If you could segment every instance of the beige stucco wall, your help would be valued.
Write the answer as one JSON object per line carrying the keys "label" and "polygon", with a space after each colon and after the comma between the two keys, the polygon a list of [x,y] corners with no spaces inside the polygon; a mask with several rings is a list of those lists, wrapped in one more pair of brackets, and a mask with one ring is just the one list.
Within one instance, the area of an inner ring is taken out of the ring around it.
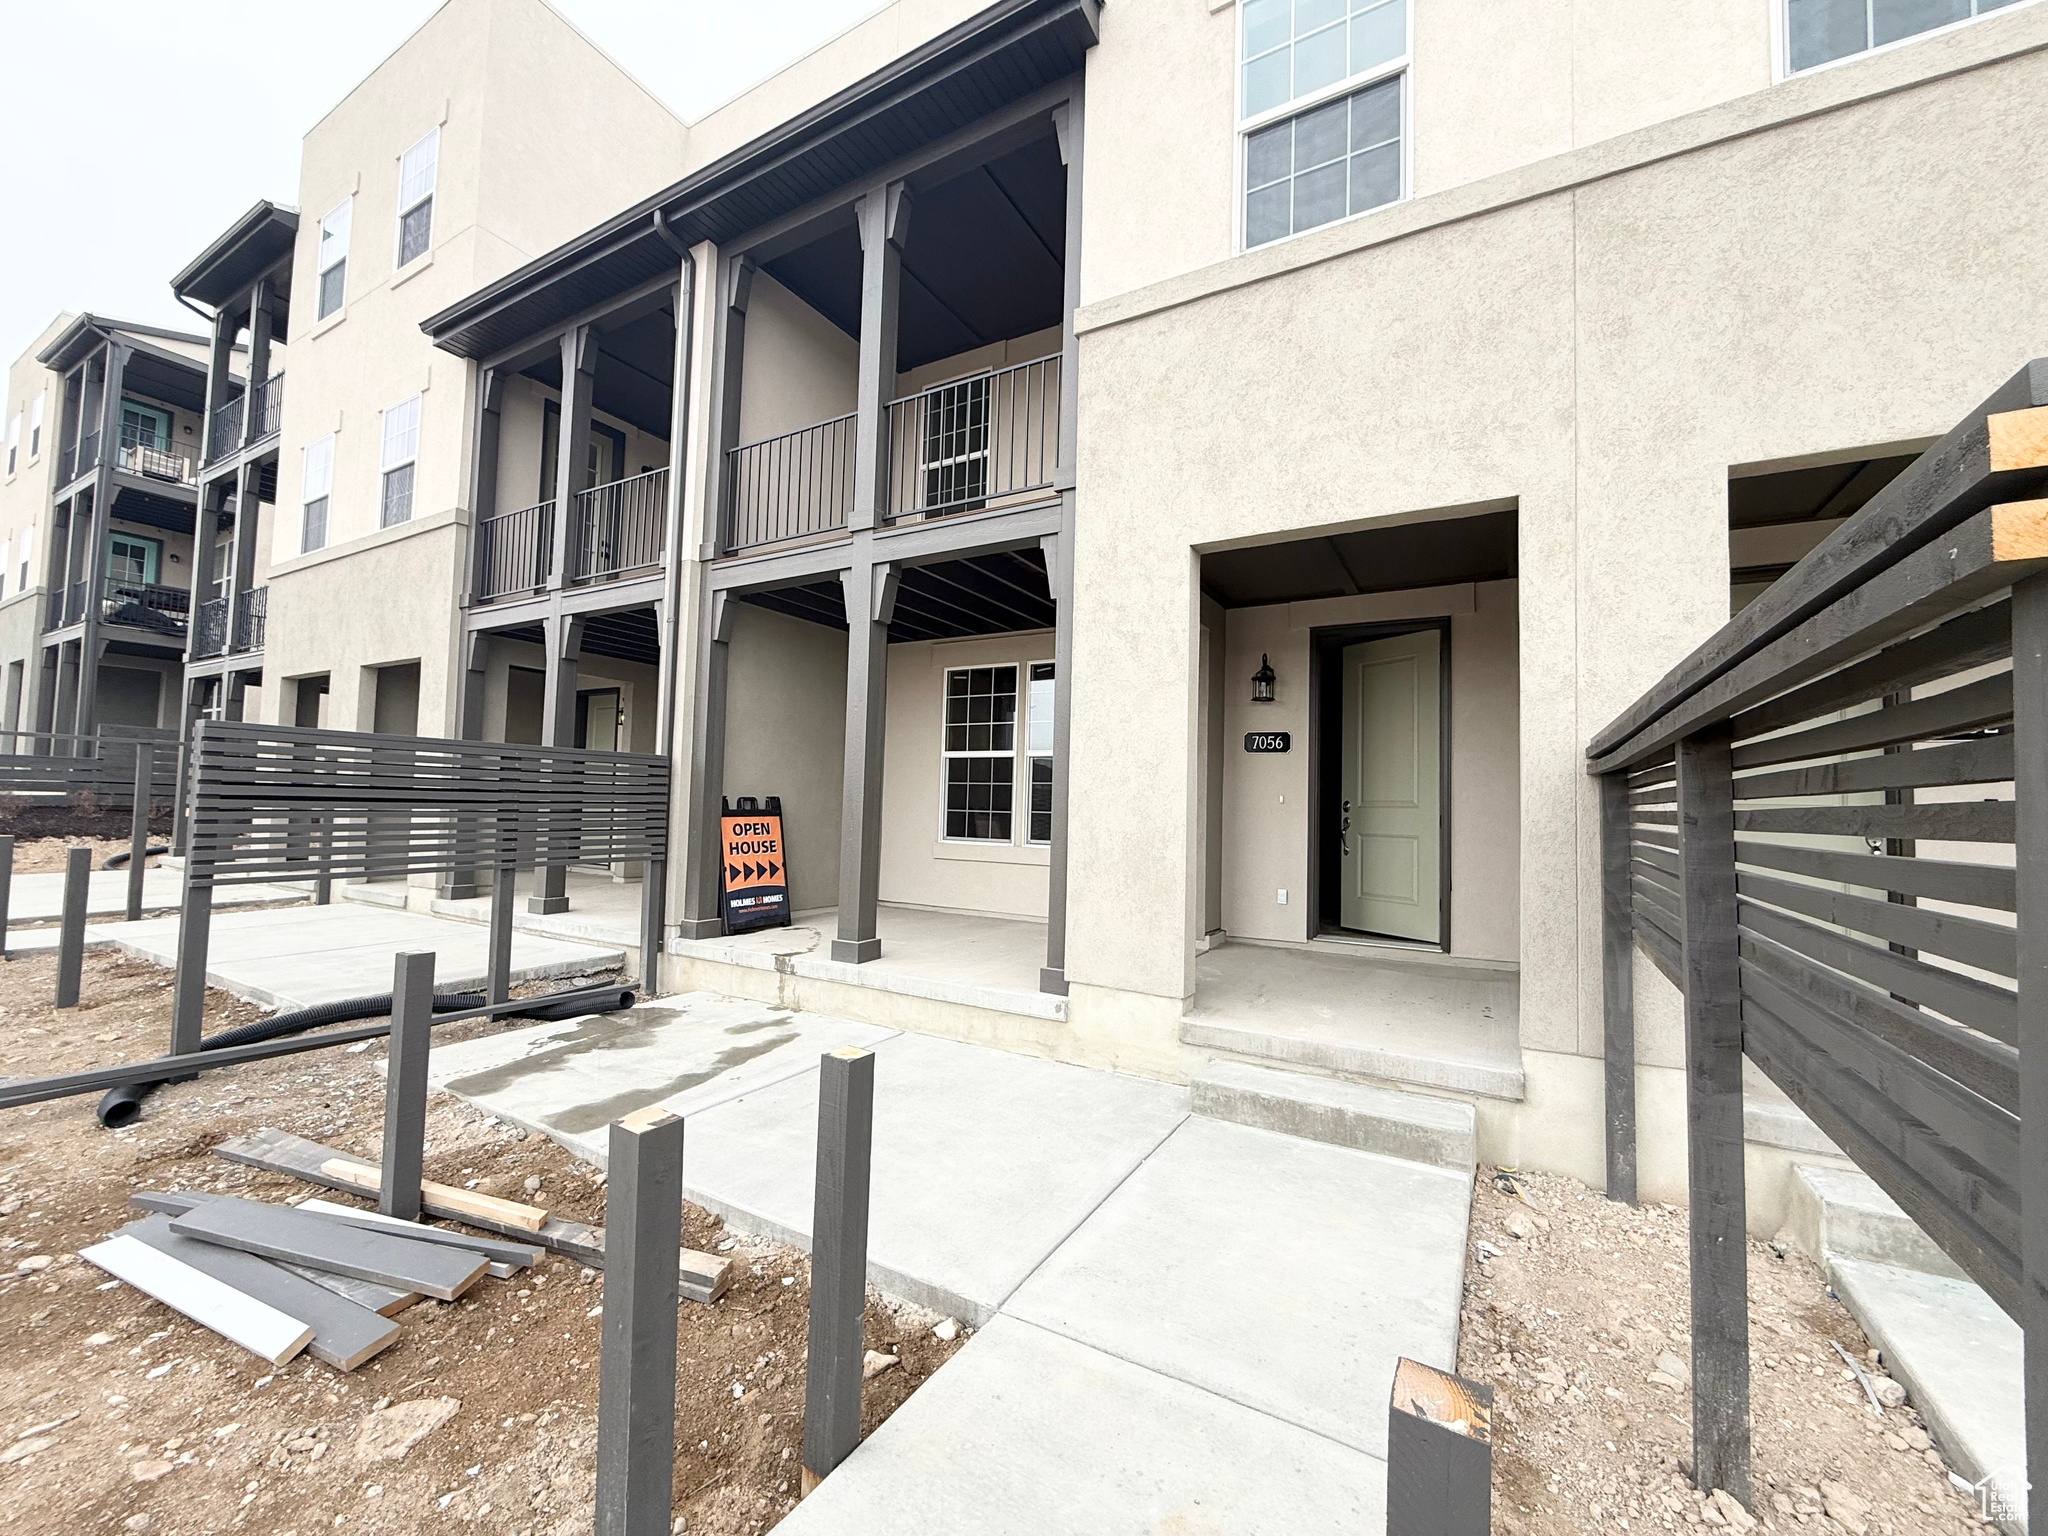
{"label": "beige stucco wall", "polygon": [[[1199,866],[1197,549],[1510,500],[1519,507],[1520,967],[1524,1049],[1591,1058],[1600,1048],[1596,816],[1581,753],[1590,735],[1727,618],[1728,470],[1937,435],[2048,340],[2048,208],[2015,192],[2048,172],[2048,153],[2025,135],[2028,105],[2048,84],[2048,8],[2028,7],[1947,35],[1785,83],[1723,106],[1260,251],[1082,311],[1073,780],[1184,790],[1073,802],[1068,966],[1077,1034],[1102,1024],[1163,1045],[1189,991]],[[1598,1114],[1550,1128],[1556,1164],[1597,1170]],[[1644,1007],[1643,1060],[1677,1065],[1676,1012],[1665,999]],[[1091,78],[1090,208],[1103,184],[1103,118]]]}
{"label": "beige stucco wall", "polygon": [[845,633],[744,604],[737,603],[730,646],[723,782],[727,798],[781,796],[793,912],[836,905],[838,894],[847,644]]}
{"label": "beige stucco wall", "polygon": [[852,412],[856,406],[858,342],[765,272],[755,273],[747,313],[742,369],[739,440],[742,444],[761,441]]}
{"label": "beige stucco wall", "polygon": [[[540,484],[549,425],[547,405],[559,401],[559,391],[523,376],[515,376],[505,384],[501,405],[498,471],[494,511],[511,512],[554,498],[554,487]],[[624,436],[624,474],[629,477],[669,462],[668,440],[645,432],[622,419],[600,411],[592,411],[593,421]]]}
{"label": "beige stucco wall", "polygon": [[1053,632],[1029,631],[983,638],[890,645],[884,771],[880,898],[884,901],[949,910],[1040,918],[1045,917],[1049,848],[1027,843],[1028,771],[1020,756],[1016,770],[1012,844],[951,841],[943,836],[942,722],[945,674],[954,667],[1017,664],[1020,694],[1019,741],[1024,727],[1022,715],[1029,663],[1053,660]]}
{"label": "beige stucco wall", "polygon": [[[8,556],[0,570],[0,601],[11,605],[21,594],[22,534],[33,527],[29,591],[38,590],[43,583],[51,520],[50,498],[58,461],[56,442],[62,421],[62,379],[35,359],[75,318],[68,312],[57,315],[8,367],[5,401],[0,401],[0,446],[10,423],[18,412],[22,421],[20,443],[13,475],[4,474],[4,445],[0,447],[0,541]],[[31,658],[37,629],[33,617],[23,612],[0,638],[0,661]],[[30,456],[29,416],[35,396],[44,394],[44,425],[40,453]]]}
{"label": "beige stucco wall", "polygon": [[[1309,884],[1311,753],[1309,679],[1313,630],[1335,625],[1449,618],[1451,627],[1446,658],[1450,671],[1450,954],[1511,962],[1518,957],[1518,682],[1516,583],[1508,581],[1231,610],[1226,625],[1224,714],[1221,784],[1223,929],[1234,936],[1299,941],[1312,937],[1317,905]],[[1240,748],[1246,731],[1292,731],[1294,751],[1256,756]],[[1272,705],[1252,704],[1245,683],[1268,654],[1278,679]]]}

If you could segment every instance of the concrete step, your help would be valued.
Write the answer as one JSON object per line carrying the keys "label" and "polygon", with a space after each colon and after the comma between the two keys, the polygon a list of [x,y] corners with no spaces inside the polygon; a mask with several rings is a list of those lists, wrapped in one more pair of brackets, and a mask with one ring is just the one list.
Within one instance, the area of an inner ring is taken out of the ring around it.
{"label": "concrete step", "polygon": [[1802,1163],[1792,1167],[1784,1240],[1827,1270],[1835,1259],[1848,1259],[1872,1262],[1955,1280],[1967,1280],[1963,1272],[1871,1178],[1854,1168]]}
{"label": "concrete step", "polygon": [[1252,1064],[1212,1061],[1191,1083],[1193,1110],[1203,1116],[1470,1174],[1476,1163],[1475,1114],[1471,1104]]}

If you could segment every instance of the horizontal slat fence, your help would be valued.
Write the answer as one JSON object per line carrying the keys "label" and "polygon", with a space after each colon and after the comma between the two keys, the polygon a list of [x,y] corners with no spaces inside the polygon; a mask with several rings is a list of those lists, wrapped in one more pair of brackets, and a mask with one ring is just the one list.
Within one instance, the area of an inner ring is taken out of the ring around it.
{"label": "horizontal slat fence", "polygon": [[0,733],[0,797],[44,798],[61,795],[76,804],[87,797],[107,808],[132,805],[135,787],[138,741],[151,743],[150,799],[167,804],[175,797],[179,772],[178,733],[168,729],[104,726],[96,736],[16,731]]}
{"label": "horizontal slat fence", "polygon": [[[2028,1437],[2036,1468],[2048,1466],[2048,825],[2048,491],[2048,363],[2032,363],[1596,738],[1587,753],[1601,782],[1610,1192],[1634,1198],[1632,956],[1638,950],[1685,995],[1688,1151],[1693,1257],[1694,1451],[1701,1482],[1748,1494],[1748,1439],[1740,1057],[1746,1054],[2027,1331]],[[2032,1519],[2048,1518],[2048,1498],[2030,1492]]]}

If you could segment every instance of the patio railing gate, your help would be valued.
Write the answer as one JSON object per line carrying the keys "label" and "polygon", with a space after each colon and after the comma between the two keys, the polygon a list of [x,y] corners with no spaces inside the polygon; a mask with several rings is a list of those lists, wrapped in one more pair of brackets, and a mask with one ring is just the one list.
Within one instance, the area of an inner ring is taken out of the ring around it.
{"label": "patio railing gate", "polygon": [[2031,363],[1595,738],[1587,751],[1601,794],[1609,1194],[1635,1199],[1632,955],[1637,946],[1684,994],[1691,1256],[1695,1482],[1750,1498],[1742,1057],[1745,1053],[2023,1327],[2033,1528],[2048,1515],[2048,881],[2048,500],[2048,360]]}

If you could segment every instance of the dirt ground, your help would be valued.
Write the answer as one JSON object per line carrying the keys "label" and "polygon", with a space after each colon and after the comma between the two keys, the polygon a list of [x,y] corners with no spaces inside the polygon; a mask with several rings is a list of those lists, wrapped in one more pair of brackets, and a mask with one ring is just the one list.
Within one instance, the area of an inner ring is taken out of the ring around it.
{"label": "dirt ground", "polygon": [[[125,1205],[133,1189],[197,1188],[275,1201],[311,1192],[304,1185],[208,1155],[222,1139],[268,1125],[374,1157],[383,1115],[379,1043],[223,1070],[158,1092],[139,1126],[113,1133],[96,1125],[90,1096],[0,1112],[0,1529],[202,1536],[204,1532],[407,1532],[468,1526],[498,1534],[591,1531],[602,1276],[557,1256],[451,1304],[423,1301],[399,1316],[401,1339],[351,1374],[302,1356],[278,1371],[75,1258],[78,1251],[141,1215]],[[678,1431],[674,1470],[678,1531],[735,1536],[769,1529],[793,1505],[798,1491],[808,1274],[804,1254],[725,1233],[716,1217],[685,1207],[685,1241],[701,1249],[731,1248],[743,1271],[715,1307],[685,1302],[679,1312]],[[15,959],[0,969],[0,1069],[24,1077],[158,1055],[168,1039],[171,974],[148,964],[88,950],[81,1008],[61,1014],[49,1008],[53,960]],[[430,1099],[426,1176],[535,1202],[577,1221],[604,1221],[603,1176],[557,1147],[437,1094]],[[938,1316],[869,1296],[868,1348],[899,1357],[865,1387],[862,1424],[869,1433],[959,1346],[934,1337]],[[364,1427],[389,1406],[446,1399],[460,1405],[399,1460],[362,1460]],[[208,1032],[256,1015],[258,1009],[210,993]],[[470,1021],[445,1028],[449,1040],[502,1026]]]}
{"label": "dirt ground", "polygon": [[[1459,1353],[1460,1373],[1492,1385],[1495,1395],[1494,1523],[1505,1536],[1550,1536],[1599,1530],[1734,1524],[1690,1483],[1690,1388],[1669,1369],[1689,1370],[1686,1214],[1666,1205],[1629,1209],[1566,1177],[1515,1172],[1504,1186],[1498,1170],[1481,1168],[1476,1189]],[[1882,1362],[1811,1262],[1774,1244],[1751,1241],[1749,1250],[1754,1515],[1767,1530],[1882,1536],[1980,1531],[1976,1507],[1953,1488],[1940,1454],[1910,1403],[1873,1415],[1865,1392],[1832,1344],[1856,1357],[1884,1395]]]}
{"label": "dirt ground", "polygon": [[[17,840],[13,868],[16,873],[63,873],[67,866],[68,850],[74,846],[85,846],[93,849],[92,866],[94,870],[104,869],[108,855],[128,852],[131,840],[124,834],[118,837],[41,837]],[[155,838],[151,846],[159,846],[165,839]],[[157,859],[147,861],[148,867],[156,867]]]}

